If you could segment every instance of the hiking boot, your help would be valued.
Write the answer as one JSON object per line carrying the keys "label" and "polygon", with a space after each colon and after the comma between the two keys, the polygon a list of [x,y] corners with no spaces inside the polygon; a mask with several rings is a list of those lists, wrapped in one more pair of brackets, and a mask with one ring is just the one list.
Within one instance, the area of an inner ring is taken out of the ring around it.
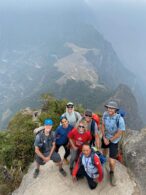
{"label": "hiking boot", "polygon": [[64,169],[62,168],[58,170],[60,171],[59,172],[65,177],[67,175]]}
{"label": "hiking boot", "polygon": [[35,169],[34,173],[33,174],[33,178],[37,178],[37,177],[39,174],[39,169]]}
{"label": "hiking boot", "polygon": [[64,158],[63,162],[66,166],[67,165],[69,164],[69,160]]}
{"label": "hiking boot", "polygon": [[116,179],[114,175],[114,172],[110,172],[110,182],[112,186],[116,186]]}

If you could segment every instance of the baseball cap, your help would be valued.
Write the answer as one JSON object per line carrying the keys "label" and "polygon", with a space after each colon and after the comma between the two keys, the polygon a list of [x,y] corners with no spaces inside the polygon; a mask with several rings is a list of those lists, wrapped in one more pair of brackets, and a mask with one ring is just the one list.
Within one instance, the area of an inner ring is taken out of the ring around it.
{"label": "baseball cap", "polygon": [[45,119],[44,124],[45,125],[51,125],[52,127],[53,123],[52,119]]}

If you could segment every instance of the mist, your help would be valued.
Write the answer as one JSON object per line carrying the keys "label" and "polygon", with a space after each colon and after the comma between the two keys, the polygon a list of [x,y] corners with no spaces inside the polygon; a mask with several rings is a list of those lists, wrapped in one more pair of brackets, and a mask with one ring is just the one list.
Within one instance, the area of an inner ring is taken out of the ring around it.
{"label": "mist", "polygon": [[98,30],[98,31],[102,33],[107,40],[111,42],[116,52],[123,63],[128,69],[146,82],[145,71],[146,73],[146,15],[146,1],[142,0],[138,1],[134,0],[125,1],[121,0],[117,1],[111,0],[106,0],[102,1],[98,0],[93,0],[89,1],[86,1],[95,16],[94,19],[94,23]]}
{"label": "mist", "polygon": [[[1,92],[0,97],[0,123],[6,120],[5,125],[6,124],[14,112],[22,108],[22,100],[23,102],[23,106],[29,106],[28,101],[24,102],[24,100],[28,100],[32,97],[37,97],[43,92],[49,90],[42,81],[42,87],[39,88],[36,84],[36,80],[40,85],[39,78],[42,74],[47,73],[48,66],[54,68],[53,63],[55,63],[53,57],[55,52],[57,52],[60,58],[71,52],[63,46],[64,41],[75,41],[79,34],[84,34],[84,32],[78,32],[80,28],[80,24],[85,24],[85,30],[90,31],[86,25],[89,24],[93,29],[101,35],[108,42],[120,59],[123,66],[125,66],[138,77],[146,82],[145,74],[146,70],[145,64],[146,60],[145,50],[146,52],[146,2],[141,0],[139,1],[130,1],[98,0],[74,0],[70,1],[66,0],[5,0],[1,0],[0,3],[0,81],[0,88]],[[90,48],[90,42],[96,45],[100,44],[100,38],[96,40],[92,37],[88,36],[86,39],[88,43],[86,46]],[[76,41],[77,45],[80,41],[83,47],[87,47],[82,43],[82,37],[80,40]],[[34,104],[33,100],[30,105]],[[73,37],[75,33],[77,37]],[[37,106],[36,101],[34,106]],[[144,93],[143,97],[146,97]],[[42,67],[42,72],[40,71]],[[141,88],[143,89],[143,84]],[[19,104],[19,106],[14,107]]]}

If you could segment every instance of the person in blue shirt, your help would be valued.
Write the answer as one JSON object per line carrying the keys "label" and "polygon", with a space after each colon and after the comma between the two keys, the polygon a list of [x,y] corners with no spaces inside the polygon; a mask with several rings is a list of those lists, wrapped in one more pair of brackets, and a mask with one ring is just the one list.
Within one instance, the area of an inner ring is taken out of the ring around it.
{"label": "person in blue shirt", "polygon": [[69,124],[69,123],[66,117],[61,117],[61,125],[59,125],[55,131],[56,143],[56,150],[54,151],[58,152],[59,148],[62,146],[64,147],[65,151],[64,157],[64,161],[67,165],[69,162],[67,158],[70,154],[70,151],[68,138],[68,134],[73,128],[73,126]]}
{"label": "person in blue shirt", "polygon": [[102,122],[102,130],[101,128],[102,134],[102,142],[103,154],[106,155],[107,155],[109,149],[109,161],[110,175],[110,179],[111,185],[115,186],[116,184],[116,179],[114,175],[114,171],[116,162],[116,160],[118,153],[118,144],[121,138],[123,133],[125,130],[125,123],[123,117],[119,114],[117,113],[119,109],[116,101],[109,101],[105,106],[107,110],[103,113]]}

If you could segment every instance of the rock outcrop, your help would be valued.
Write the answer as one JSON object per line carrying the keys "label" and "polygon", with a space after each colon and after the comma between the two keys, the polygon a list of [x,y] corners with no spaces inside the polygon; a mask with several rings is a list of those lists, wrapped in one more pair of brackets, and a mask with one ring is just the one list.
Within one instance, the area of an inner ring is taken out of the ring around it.
{"label": "rock outcrop", "polygon": [[107,170],[105,167],[104,174],[104,178],[103,182],[99,184],[97,188],[93,191],[89,189],[87,183],[85,179],[79,180],[78,182],[74,183],[73,184],[72,179],[69,173],[69,168],[66,164],[64,167],[67,172],[67,177],[63,177],[58,171],[58,167],[52,162],[50,162],[45,165],[41,167],[41,171],[39,177],[33,180],[33,176],[34,164],[32,164],[28,172],[24,177],[19,189],[14,192],[13,191],[13,195],[39,195],[41,194],[46,195],[50,194],[51,195],[56,195],[60,194],[67,195],[81,195],[79,194],[90,195],[96,194],[103,195],[135,195],[139,195],[140,193],[138,188],[134,180],[129,177],[131,176],[129,176],[126,168],[118,162],[117,165],[115,173],[116,174],[117,182],[117,186],[113,187],[110,185]]}
{"label": "rock outcrop", "polygon": [[140,187],[141,191],[142,194],[145,195],[146,193],[146,129],[142,129],[141,131],[127,130],[127,132],[125,136],[123,144],[123,148],[125,159],[126,164],[127,166],[131,171],[136,180]]}

